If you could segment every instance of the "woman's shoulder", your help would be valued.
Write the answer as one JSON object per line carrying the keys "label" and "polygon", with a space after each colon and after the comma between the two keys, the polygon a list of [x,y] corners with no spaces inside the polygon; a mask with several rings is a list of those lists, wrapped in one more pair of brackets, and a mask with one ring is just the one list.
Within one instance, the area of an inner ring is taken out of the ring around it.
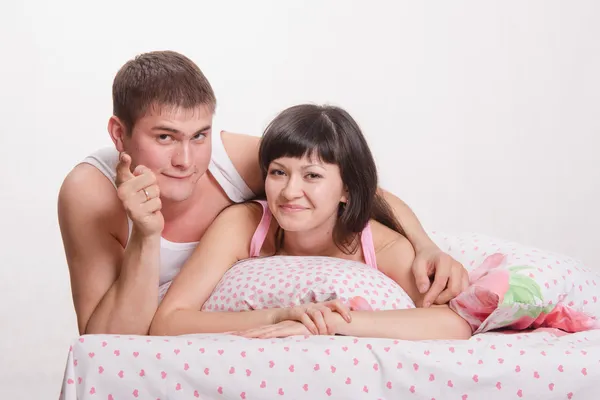
{"label": "woman's shoulder", "polygon": [[372,219],[369,223],[370,224],[373,240],[373,244],[378,261],[380,261],[380,255],[392,253],[413,254],[414,258],[414,250],[412,245],[408,239],[404,235],[377,221]]}
{"label": "woman's shoulder", "polygon": [[216,218],[215,223],[219,225],[229,225],[237,227],[235,228],[245,227],[255,229],[261,220],[263,213],[263,207],[259,202],[253,201],[246,201],[248,202],[239,203],[229,206],[223,210],[221,212]]}

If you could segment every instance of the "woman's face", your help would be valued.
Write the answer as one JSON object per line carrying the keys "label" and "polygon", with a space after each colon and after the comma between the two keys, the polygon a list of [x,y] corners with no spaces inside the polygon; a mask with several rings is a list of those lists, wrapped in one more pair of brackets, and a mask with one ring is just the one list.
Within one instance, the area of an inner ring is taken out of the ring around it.
{"label": "woman's face", "polygon": [[269,208],[281,227],[284,231],[297,232],[310,231],[325,225],[333,230],[337,217],[339,203],[347,201],[343,182],[337,165],[324,163],[317,158],[305,156],[301,158],[283,157],[272,161],[269,166],[265,184],[265,192]]}

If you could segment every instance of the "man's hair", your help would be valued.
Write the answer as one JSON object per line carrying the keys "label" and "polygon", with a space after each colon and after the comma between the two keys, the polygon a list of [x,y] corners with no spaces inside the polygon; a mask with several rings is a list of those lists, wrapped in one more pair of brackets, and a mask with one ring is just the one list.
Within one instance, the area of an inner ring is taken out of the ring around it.
{"label": "man's hair", "polygon": [[165,107],[191,109],[201,106],[205,106],[213,113],[216,107],[216,100],[212,87],[197,65],[188,58],[176,52],[170,51],[156,51],[142,54],[127,62],[118,72],[113,83],[113,114],[123,122],[130,135],[137,120],[149,112],[151,108],[161,109]]}

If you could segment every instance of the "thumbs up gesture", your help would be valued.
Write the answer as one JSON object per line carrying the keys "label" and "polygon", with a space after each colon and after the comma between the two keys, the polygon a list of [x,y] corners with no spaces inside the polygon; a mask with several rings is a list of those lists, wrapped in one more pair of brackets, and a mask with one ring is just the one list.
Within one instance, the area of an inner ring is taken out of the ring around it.
{"label": "thumbs up gesture", "polygon": [[160,210],[162,206],[160,198],[160,192],[156,177],[152,171],[143,165],[138,165],[132,173],[131,168],[131,157],[125,153],[121,153],[116,170],[117,174],[116,180],[117,190],[117,194],[123,205],[128,217],[132,220],[134,227],[144,236],[160,235],[164,227],[164,219]]}

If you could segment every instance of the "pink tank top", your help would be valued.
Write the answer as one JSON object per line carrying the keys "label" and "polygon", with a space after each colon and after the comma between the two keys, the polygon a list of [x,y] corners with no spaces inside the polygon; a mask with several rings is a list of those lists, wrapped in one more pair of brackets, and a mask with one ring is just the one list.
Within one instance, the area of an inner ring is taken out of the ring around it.
{"label": "pink tank top", "polygon": [[[250,257],[256,257],[260,256],[260,252],[270,226],[272,215],[265,200],[254,200],[262,205],[263,209],[263,214],[260,222],[252,238],[250,248]],[[373,242],[372,232],[368,222],[361,235],[361,244],[365,261],[365,263],[373,268],[377,269],[376,258]]]}

